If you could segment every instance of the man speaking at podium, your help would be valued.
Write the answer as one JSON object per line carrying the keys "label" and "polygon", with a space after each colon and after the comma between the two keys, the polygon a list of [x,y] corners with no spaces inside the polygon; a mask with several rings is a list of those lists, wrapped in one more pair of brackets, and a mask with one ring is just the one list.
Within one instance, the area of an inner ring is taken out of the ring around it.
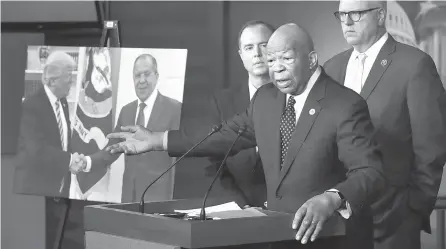
{"label": "man speaking at podium", "polygon": [[[369,204],[384,187],[385,183],[381,167],[382,162],[377,146],[372,139],[374,131],[369,115],[366,103],[359,95],[329,78],[318,64],[317,56],[311,38],[306,31],[294,24],[285,24],[277,29],[270,38],[267,45],[269,71],[273,82],[259,88],[246,111],[224,122],[220,131],[214,134],[193,151],[189,156],[220,156],[225,154],[231,146],[241,130],[245,129],[231,152],[234,154],[244,149],[258,147],[266,178],[268,209],[295,214],[291,227],[296,230],[296,240],[272,243],[271,248],[343,248],[373,248],[372,218],[370,211]],[[177,156],[186,152],[199,138],[186,137],[181,131],[153,132],[139,126],[122,127],[122,132],[110,134],[108,138],[120,138],[126,140],[110,146],[105,150],[115,153],[138,154],[150,151],[160,151],[167,150],[171,156]],[[346,220],[346,236],[329,237],[316,239],[323,226],[324,222],[338,211]]]}

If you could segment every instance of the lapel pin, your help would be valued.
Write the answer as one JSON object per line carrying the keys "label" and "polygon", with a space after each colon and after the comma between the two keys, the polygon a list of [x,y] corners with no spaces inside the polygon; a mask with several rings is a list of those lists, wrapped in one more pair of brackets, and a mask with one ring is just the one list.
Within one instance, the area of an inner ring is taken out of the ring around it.
{"label": "lapel pin", "polygon": [[383,67],[387,65],[387,60],[385,59],[384,58],[381,62],[381,64]]}
{"label": "lapel pin", "polygon": [[309,114],[312,115],[316,114],[315,113],[315,109],[313,108],[309,110]]}

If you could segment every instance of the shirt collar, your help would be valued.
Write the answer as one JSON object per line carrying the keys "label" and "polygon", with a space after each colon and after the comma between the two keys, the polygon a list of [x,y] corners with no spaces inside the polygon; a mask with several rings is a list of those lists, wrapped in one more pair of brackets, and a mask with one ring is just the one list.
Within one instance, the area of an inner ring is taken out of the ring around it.
{"label": "shirt collar", "polygon": [[[154,101],[155,101],[156,97],[158,94],[158,90],[156,89],[155,88],[153,92],[144,102],[146,105],[146,107],[149,106],[153,105]],[[138,97],[138,109],[139,107],[142,102]]]}
{"label": "shirt collar", "polygon": [[319,77],[321,73],[321,69],[318,65],[316,70],[312,75],[309,80],[307,88],[305,91],[305,92],[309,92],[312,88]]}
{"label": "shirt collar", "polygon": [[[367,55],[367,58],[376,58],[378,55],[381,49],[384,45],[388,38],[388,32],[386,32],[383,36],[368,49],[364,52],[363,53]],[[352,57],[353,58],[355,58],[361,53],[356,50],[353,50]]]}
{"label": "shirt collar", "polygon": [[46,84],[43,85],[45,86],[43,86],[46,93],[51,104],[52,105],[54,106],[59,99],[56,97]]}
{"label": "shirt collar", "polygon": [[[306,89],[300,95],[294,96],[294,98],[298,98],[301,97],[306,98],[316,82],[319,77],[321,73],[321,68],[318,64],[317,68],[308,81]],[[287,103],[289,98],[289,97],[293,95],[287,94]]]}
{"label": "shirt collar", "polygon": [[258,88],[256,88],[253,84],[249,83],[248,84],[248,88],[249,86],[248,92],[249,90],[250,100],[251,100],[253,96],[256,92]]}

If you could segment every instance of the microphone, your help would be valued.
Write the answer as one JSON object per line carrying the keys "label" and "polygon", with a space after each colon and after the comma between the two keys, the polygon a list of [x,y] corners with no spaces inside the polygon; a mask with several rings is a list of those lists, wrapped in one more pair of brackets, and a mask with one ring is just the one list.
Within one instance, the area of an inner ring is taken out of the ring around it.
{"label": "microphone", "polygon": [[139,211],[144,214],[144,197],[148,189],[163,176],[168,172],[179,162],[188,154],[199,145],[209,137],[220,130],[222,128],[222,124],[218,124],[220,125],[215,125],[211,130],[205,137],[186,152],[179,158],[167,169],[159,176],[148,185],[145,189],[141,197],[139,205]]}
{"label": "microphone", "polygon": [[235,144],[241,135],[245,132],[246,128],[245,126],[241,126],[238,131],[238,134],[236,138],[232,144],[230,148],[226,154],[213,179],[204,197],[201,209],[200,216],[200,220],[206,220],[206,214],[205,209],[206,201],[211,190],[214,184],[220,173],[224,167],[225,164],[227,159]]}

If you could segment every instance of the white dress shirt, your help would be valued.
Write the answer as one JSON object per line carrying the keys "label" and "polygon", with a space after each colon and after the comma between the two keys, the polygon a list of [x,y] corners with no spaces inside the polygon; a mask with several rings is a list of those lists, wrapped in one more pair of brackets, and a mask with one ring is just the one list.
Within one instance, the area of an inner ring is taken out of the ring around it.
{"label": "white dress shirt", "polygon": [[357,50],[353,50],[348,62],[346,69],[346,74],[345,78],[344,85],[345,86],[351,89],[362,89],[356,85],[361,84],[359,85],[363,86],[379,53],[381,49],[389,37],[387,31],[383,36],[368,49],[363,53],[367,56],[365,60],[363,73],[362,82],[355,82],[356,70],[357,63],[355,61],[359,53]]}
{"label": "white dress shirt", "polygon": [[[47,85],[44,85],[44,89],[52,106],[55,117],[57,117],[57,113],[56,104],[58,101],[59,105],[60,115],[62,126],[63,133],[64,145],[63,151],[67,151],[68,145],[68,126],[66,120],[65,113],[64,113],[62,104],[58,98],[54,95]],[[69,192],[69,199],[80,199],[82,193],[79,187],[77,179],[75,174],[71,174],[71,182]],[[87,157],[87,160],[90,160],[90,163],[87,162],[87,166],[84,172],[89,172],[91,167],[91,158]],[[69,166],[71,165],[73,158],[72,153],[70,157],[70,162],[67,168],[67,172],[69,170]]]}
{"label": "white dress shirt", "polygon": [[[147,105],[146,106],[144,109],[144,118],[145,118],[144,122],[145,126],[146,126],[150,117],[151,113],[153,109],[154,103],[156,99],[158,94],[158,90],[156,89],[154,89],[153,93],[143,102]],[[140,109],[140,105],[142,102],[138,97],[138,103],[136,112],[135,123],[135,125],[139,114]]]}
{"label": "white dress shirt", "polygon": [[250,99],[251,101],[254,95],[258,89],[259,88],[257,88],[252,84],[250,82],[248,83],[248,87]]}

